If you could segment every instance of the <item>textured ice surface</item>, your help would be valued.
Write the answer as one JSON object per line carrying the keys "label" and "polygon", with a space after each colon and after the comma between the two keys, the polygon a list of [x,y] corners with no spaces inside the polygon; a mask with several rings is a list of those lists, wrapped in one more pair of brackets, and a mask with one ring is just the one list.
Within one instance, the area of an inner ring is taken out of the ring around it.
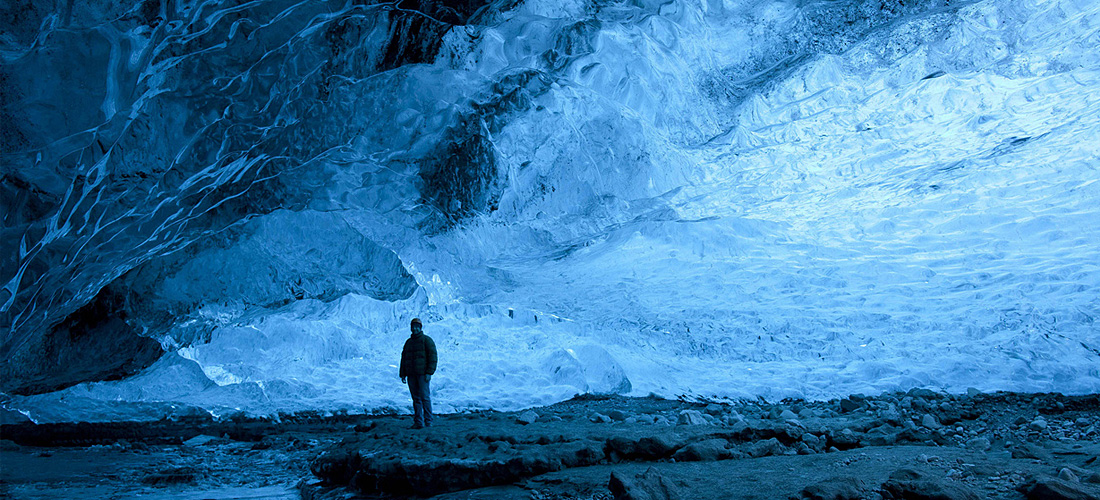
{"label": "textured ice surface", "polygon": [[1090,1],[862,2],[595,2],[528,0],[520,3],[424,12],[338,3],[257,1],[234,7],[183,4],[179,13],[93,12],[27,14],[4,31],[3,272],[4,372],[18,372],[37,358],[52,328],[106,288],[119,299],[106,308],[171,352],[135,376],[9,399],[4,404],[40,419],[151,417],[194,410],[404,409],[409,403],[394,368],[410,317],[421,316],[440,349],[440,372],[432,381],[438,408],[514,408],[558,400],[582,391],[717,397],[821,397],[915,387],[1081,393],[1100,391],[1100,5]]}

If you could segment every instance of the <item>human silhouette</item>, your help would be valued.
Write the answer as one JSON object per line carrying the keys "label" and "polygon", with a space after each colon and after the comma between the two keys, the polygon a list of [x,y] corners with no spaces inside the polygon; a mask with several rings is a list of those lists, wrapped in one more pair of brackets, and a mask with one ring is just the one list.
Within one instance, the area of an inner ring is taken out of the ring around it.
{"label": "human silhouette", "polygon": [[407,381],[412,399],[414,414],[414,421],[413,430],[431,426],[432,422],[432,412],[430,392],[430,380],[436,369],[437,361],[437,351],[433,340],[423,333],[422,321],[418,318],[413,318],[410,324],[411,335],[406,341],[402,351],[399,375],[403,383]]}

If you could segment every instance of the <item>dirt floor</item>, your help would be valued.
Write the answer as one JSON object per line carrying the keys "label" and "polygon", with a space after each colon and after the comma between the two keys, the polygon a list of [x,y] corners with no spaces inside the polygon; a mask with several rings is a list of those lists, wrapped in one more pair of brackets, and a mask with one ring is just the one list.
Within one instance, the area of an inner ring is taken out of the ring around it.
{"label": "dirt floor", "polygon": [[478,412],[438,416],[430,429],[411,430],[408,416],[329,415],[301,414],[272,420],[121,422],[103,424],[7,425],[0,428],[0,498],[161,498],[228,499],[234,498],[321,499],[420,497],[447,499],[613,499],[934,498],[947,499],[1100,498],[1100,395],[1074,397],[1009,393],[948,395],[916,390],[904,393],[821,402],[719,404],[619,397],[580,397],[548,407],[516,412]]}

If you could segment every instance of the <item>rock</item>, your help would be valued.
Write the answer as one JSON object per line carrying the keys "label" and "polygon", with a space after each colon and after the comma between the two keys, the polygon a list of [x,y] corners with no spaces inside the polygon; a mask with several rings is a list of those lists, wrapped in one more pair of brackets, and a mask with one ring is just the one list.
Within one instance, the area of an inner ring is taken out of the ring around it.
{"label": "rock", "polygon": [[1074,482],[1081,482],[1077,475],[1073,473],[1070,469],[1066,468],[1062,468],[1059,472],[1057,477],[1063,481]]}
{"label": "rock", "polygon": [[534,423],[538,420],[539,416],[535,411],[531,410],[526,410],[516,417],[516,422],[522,425],[528,425]]}
{"label": "rock", "polygon": [[881,419],[885,422],[889,423],[893,425],[898,425],[901,421],[901,416],[897,409],[891,406],[891,407],[883,411],[879,414]]}
{"label": "rock", "polygon": [[213,440],[218,439],[214,436],[200,434],[192,438],[183,441],[183,444],[189,446],[201,446],[206,444]]}
{"label": "rock", "polygon": [[921,421],[922,425],[927,428],[932,429],[939,429],[943,427],[939,422],[933,415],[929,414],[924,414]]}
{"label": "rock", "polygon": [[884,498],[891,499],[920,500],[979,500],[979,496],[968,487],[961,484],[950,483],[924,479],[910,480],[890,479],[880,487]]}
{"label": "rock", "polygon": [[1041,417],[1039,417],[1029,423],[1028,426],[1029,429],[1035,431],[1042,431],[1047,429],[1049,425],[1045,419]]}
{"label": "rock", "polygon": [[844,449],[853,448],[859,444],[859,436],[850,429],[846,428],[837,433],[834,433],[830,436],[833,443],[836,447]]}
{"label": "rock", "polygon": [[1077,419],[1076,418],[1075,424],[1079,427],[1083,428],[1087,427],[1091,424],[1090,423],[1089,419],[1082,417]]}
{"label": "rock", "polygon": [[720,405],[714,403],[707,405],[704,411],[708,414],[715,416],[721,416],[724,412],[724,408]]}
{"label": "rock", "polygon": [[17,451],[21,449],[20,445],[10,440],[6,439],[0,439],[0,451]]}
{"label": "rock", "polygon": [[594,413],[589,419],[594,423],[609,423],[613,421],[609,416],[599,413]]}
{"label": "rock", "polygon": [[1014,421],[1014,425],[1019,426],[1025,425],[1029,422],[1027,418],[1026,417],[1021,415],[1017,417]]}
{"label": "rock", "polygon": [[918,388],[912,388],[907,394],[912,397],[916,398],[927,399],[938,399],[938,394],[930,389]]}
{"label": "rock", "polygon": [[1040,446],[1028,443],[1026,443],[1012,450],[1011,458],[1018,459],[1033,459],[1048,462],[1052,460],[1052,455],[1045,449]]}
{"label": "rock", "polygon": [[780,413],[780,418],[784,420],[794,420],[798,419],[798,415],[791,411],[792,410],[787,409]]}
{"label": "rock", "polygon": [[714,461],[729,458],[730,453],[727,447],[728,443],[725,439],[716,438],[702,441],[690,444],[676,451],[673,457],[677,462],[686,461]]}
{"label": "rock", "polygon": [[803,419],[807,419],[816,416],[814,410],[810,408],[805,408],[798,412],[798,416]]}
{"label": "rock", "polygon": [[812,449],[816,450],[820,450],[824,445],[824,439],[820,438],[812,433],[803,433],[801,437],[802,442],[804,443]]}
{"label": "rock", "polygon": [[679,425],[705,425],[707,422],[702,413],[696,410],[684,410],[679,413],[678,422]]}
{"label": "rock", "polygon": [[614,421],[622,422],[626,420],[630,416],[626,412],[617,409],[613,409],[609,411],[608,410],[607,415]]}
{"label": "rock", "polygon": [[966,448],[977,451],[981,451],[983,452],[988,450],[991,448],[991,444],[987,438],[981,437],[978,437],[970,439],[966,442]]}
{"label": "rock", "polygon": [[629,417],[627,417],[624,421],[624,423],[629,424],[635,424],[639,422],[638,418],[633,416]]}
{"label": "rock", "polygon": [[656,435],[643,437],[638,440],[636,445],[637,453],[640,455],[657,458],[663,458],[669,456],[677,449],[683,445],[676,437],[665,434],[658,434]]}
{"label": "rock", "polygon": [[1088,487],[1079,483],[1075,483],[1053,478],[1045,478],[1037,481],[1031,486],[1026,488],[1026,497],[1030,500],[1096,500],[1100,499],[1100,492],[1095,488]]}
{"label": "rock", "polygon": [[800,498],[811,500],[860,500],[869,497],[869,493],[867,486],[861,479],[854,477],[832,477],[805,488],[800,493]]}
{"label": "rock", "polygon": [[608,484],[614,500],[679,500],[683,498],[677,486],[663,476],[655,469],[651,467],[643,473],[631,478],[618,472],[612,472]]}
{"label": "rock", "polygon": [[971,387],[966,390],[968,396],[972,398],[981,394],[982,394],[982,392],[975,388]]}
{"label": "rock", "polygon": [[748,448],[748,454],[754,458],[757,458],[766,456],[779,455],[783,453],[784,449],[783,445],[775,438],[770,438],[770,439],[753,443]]}
{"label": "rock", "polygon": [[861,404],[849,398],[842,398],[839,404],[841,413],[848,413],[856,410],[860,408]]}

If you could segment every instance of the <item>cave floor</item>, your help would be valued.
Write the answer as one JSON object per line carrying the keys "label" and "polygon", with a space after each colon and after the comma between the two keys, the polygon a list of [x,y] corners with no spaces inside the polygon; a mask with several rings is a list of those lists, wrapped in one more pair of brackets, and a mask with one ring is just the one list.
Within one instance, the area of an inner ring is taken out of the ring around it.
{"label": "cave floor", "polygon": [[519,499],[900,498],[1100,498],[1100,396],[1001,393],[951,396],[921,390],[864,398],[858,396],[839,401],[707,403],[619,397],[580,397],[551,406],[518,412],[483,411],[439,416],[431,429],[409,430],[409,416],[330,415],[300,414],[277,420],[118,422],[96,424],[4,425],[0,437],[0,498],[39,498],[326,499],[407,497]]}

